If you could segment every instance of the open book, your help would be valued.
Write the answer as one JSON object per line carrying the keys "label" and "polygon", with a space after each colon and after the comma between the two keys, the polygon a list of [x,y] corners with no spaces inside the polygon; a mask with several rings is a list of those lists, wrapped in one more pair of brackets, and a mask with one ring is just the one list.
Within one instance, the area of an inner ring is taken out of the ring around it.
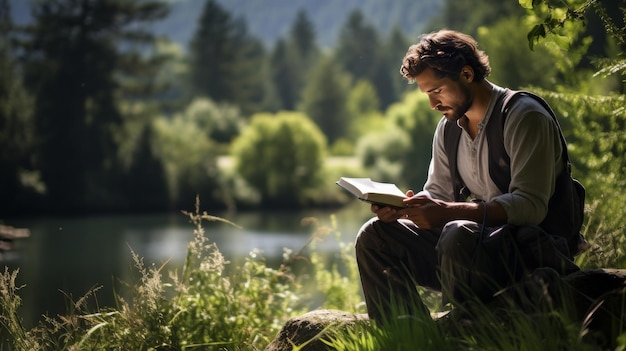
{"label": "open book", "polygon": [[342,177],[335,183],[361,200],[366,202],[383,206],[406,207],[402,200],[408,197],[395,185],[390,183],[375,182],[369,178],[350,178]]}

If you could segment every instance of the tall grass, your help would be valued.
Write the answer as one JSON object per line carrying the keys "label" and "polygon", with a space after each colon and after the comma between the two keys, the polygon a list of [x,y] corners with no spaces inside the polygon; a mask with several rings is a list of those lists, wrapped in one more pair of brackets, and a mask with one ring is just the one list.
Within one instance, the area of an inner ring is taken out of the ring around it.
{"label": "tall grass", "polygon": [[[194,213],[183,212],[195,226],[194,237],[188,246],[188,253],[181,271],[168,271],[166,266],[146,265],[141,257],[131,250],[133,261],[138,274],[136,282],[127,283],[127,294],[116,294],[116,306],[99,308],[95,311],[87,311],[86,301],[96,296],[96,288],[77,301],[70,301],[67,315],[55,317],[44,316],[37,326],[28,331],[23,327],[19,313],[21,302],[19,290],[29,288],[16,286],[15,281],[18,271],[9,272],[6,268],[0,279],[0,294],[3,346],[15,351],[38,350],[261,350],[265,348],[288,319],[312,308],[339,308],[356,311],[360,303],[359,284],[352,252],[343,246],[332,266],[319,253],[310,251],[317,241],[337,232],[332,226],[322,226],[317,223],[308,243],[296,252],[285,251],[283,264],[276,268],[268,267],[260,252],[254,251],[239,266],[231,267],[216,245],[208,239],[201,223],[208,221],[229,221],[200,212],[198,199]],[[306,270],[308,274],[296,274],[296,269]]]}
{"label": "tall grass", "polygon": [[[0,350],[229,350],[264,350],[289,318],[317,308],[337,309],[355,313],[365,312],[352,245],[339,242],[339,252],[332,259],[322,256],[316,248],[318,242],[339,234],[332,216],[330,225],[322,225],[315,219],[304,220],[314,228],[308,242],[297,251],[285,250],[283,264],[275,268],[269,267],[260,252],[254,251],[239,265],[233,267],[203,230],[205,221],[221,221],[234,224],[201,211],[198,198],[194,213],[183,212],[194,226],[194,237],[188,245],[187,257],[181,270],[168,270],[167,264],[160,266],[144,263],[143,259],[131,250],[132,258],[137,274],[136,281],[127,283],[125,294],[116,294],[116,305],[89,311],[87,302],[97,297],[98,288],[93,289],[75,302],[68,296],[68,311],[64,316],[44,317],[33,329],[25,330],[19,312],[22,303],[18,292],[28,286],[16,286],[17,271],[4,270],[0,277],[0,320],[3,343]],[[416,308],[408,310],[423,311],[406,316],[406,305],[392,305],[388,320],[357,324],[350,328],[328,328],[321,337],[327,345],[338,351],[409,350],[443,351],[452,350],[603,350],[601,346],[586,338],[586,325],[571,318],[568,305],[554,306],[540,288],[537,295],[540,305],[525,309],[511,303],[494,308],[476,304],[469,315],[473,318],[457,318],[455,308],[443,318],[433,319],[429,313],[440,311],[450,306],[441,306],[440,295],[420,290],[421,301],[413,301],[416,305],[424,302],[431,311]],[[620,324],[614,344],[613,350],[626,350],[626,333]],[[592,320],[594,316],[592,311],[585,320]]]}

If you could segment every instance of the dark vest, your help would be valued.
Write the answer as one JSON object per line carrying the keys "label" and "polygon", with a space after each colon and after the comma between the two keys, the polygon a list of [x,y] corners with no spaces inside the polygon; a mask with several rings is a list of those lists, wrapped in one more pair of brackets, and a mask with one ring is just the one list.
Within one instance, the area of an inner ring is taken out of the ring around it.
{"label": "dark vest", "polygon": [[[489,162],[489,173],[492,180],[502,193],[508,193],[511,179],[510,158],[505,149],[504,144],[503,130],[509,104],[513,100],[524,96],[534,98],[547,110],[554,120],[558,128],[563,152],[562,156],[565,167],[563,171],[556,179],[555,190],[549,201],[547,215],[539,225],[543,230],[552,235],[564,237],[567,241],[571,257],[579,252],[579,245],[584,241],[580,233],[584,214],[584,207],[585,189],[579,182],[571,177],[571,166],[567,150],[567,145],[556,116],[546,101],[540,97],[530,92],[505,89],[505,93],[497,100],[485,129],[488,144]],[[456,122],[446,121],[444,128],[444,143],[454,187],[455,201],[467,201],[470,192],[464,185],[457,168],[457,151],[462,130]]]}

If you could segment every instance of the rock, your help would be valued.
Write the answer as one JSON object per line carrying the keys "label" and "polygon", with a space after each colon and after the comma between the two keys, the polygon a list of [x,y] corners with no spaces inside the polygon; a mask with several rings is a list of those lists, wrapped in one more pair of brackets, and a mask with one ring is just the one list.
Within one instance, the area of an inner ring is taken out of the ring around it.
{"label": "rock", "polygon": [[328,348],[320,339],[325,333],[326,328],[345,328],[353,326],[357,323],[362,322],[366,322],[369,320],[367,314],[355,314],[337,310],[332,310],[325,309],[321,310],[315,310],[288,320],[276,337],[265,349],[265,351],[292,351],[294,345],[298,346],[302,346],[301,351],[328,351]]}

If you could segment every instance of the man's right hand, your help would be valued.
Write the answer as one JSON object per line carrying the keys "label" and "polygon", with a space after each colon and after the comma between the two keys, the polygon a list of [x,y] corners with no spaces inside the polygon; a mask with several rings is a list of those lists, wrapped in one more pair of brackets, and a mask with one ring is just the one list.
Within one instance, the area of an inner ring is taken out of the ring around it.
{"label": "man's right hand", "polygon": [[[371,206],[371,211],[377,215],[380,220],[387,223],[395,221],[399,219],[406,219],[407,217],[406,213],[398,211],[403,209],[401,209],[389,206],[384,206],[373,204]],[[406,197],[410,198],[414,196],[414,192],[411,190],[406,191]]]}

